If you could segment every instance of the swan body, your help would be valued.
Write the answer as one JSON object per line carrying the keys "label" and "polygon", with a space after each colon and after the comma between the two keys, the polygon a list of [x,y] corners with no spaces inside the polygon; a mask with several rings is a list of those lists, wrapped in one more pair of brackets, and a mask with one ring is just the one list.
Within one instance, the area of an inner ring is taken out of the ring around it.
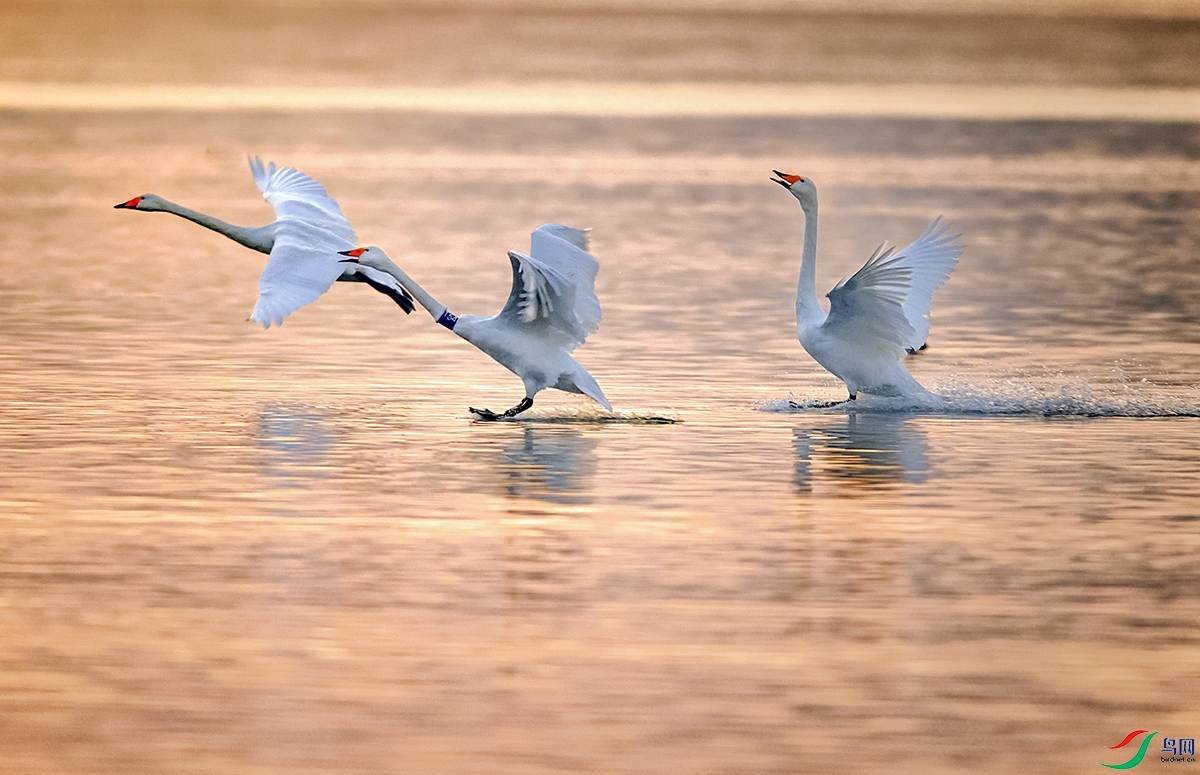
{"label": "swan body", "polygon": [[797,198],[805,215],[805,233],[796,303],[798,337],[803,347],[818,363],[845,383],[852,401],[859,392],[883,396],[930,395],[911,375],[902,362],[905,356],[924,349],[930,326],[929,316],[933,292],[947,280],[962,252],[957,235],[948,235],[949,226],[936,219],[916,241],[902,250],[879,248],[855,274],[840,282],[827,295],[830,301],[828,314],[823,310],[817,298],[815,284],[817,224],[817,199],[815,183],[809,178],[777,172],[773,181],[782,185]]}
{"label": "swan body", "polygon": [[587,251],[587,232],[556,224],[547,224],[532,232],[530,255],[509,251],[513,281],[507,302],[499,313],[490,317],[470,315],[456,316],[414,281],[379,248],[373,246],[340,252],[350,263],[380,271],[392,277],[424,307],[435,320],[484,352],[523,380],[526,395],[519,404],[499,415],[486,409],[469,409],[486,420],[515,416],[530,407],[536,394],[547,387],[587,396],[611,411],[612,406],[593,377],[570,353],[600,326],[601,310],[593,285],[600,264]]}
{"label": "swan body", "polygon": [[226,236],[242,245],[270,256],[259,281],[259,296],[250,319],[268,329],[272,324],[279,325],[287,315],[319,298],[337,281],[366,283],[391,298],[408,313],[415,309],[411,296],[388,275],[371,269],[341,263],[334,254],[355,245],[356,235],[337,204],[314,179],[293,168],[263,165],[260,159],[251,157],[250,168],[256,184],[276,214],[276,220],[269,225],[253,227],[237,226],[174,203],[154,194],[141,195],[114,207],[120,209],[173,213]]}

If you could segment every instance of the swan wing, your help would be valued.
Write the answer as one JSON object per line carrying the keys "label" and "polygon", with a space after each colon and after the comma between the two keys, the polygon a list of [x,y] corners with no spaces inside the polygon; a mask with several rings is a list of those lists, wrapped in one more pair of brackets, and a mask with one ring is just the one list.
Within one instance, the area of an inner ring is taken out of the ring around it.
{"label": "swan wing", "polygon": [[322,296],[343,273],[346,265],[339,262],[337,252],[352,247],[353,243],[337,239],[322,230],[289,229],[278,232],[267,264],[259,278],[259,296],[250,319],[268,329],[272,324],[280,325],[286,316]]}
{"label": "swan wing", "polygon": [[903,256],[893,256],[894,249],[883,250],[881,245],[859,271],[840,283],[826,295],[830,300],[830,312],[822,327],[827,333],[855,346],[885,353],[898,359],[904,354],[906,344],[913,338],[914,330],[904,311],[903,305],[911,286],[913,269],[903,263]]}
{"label": "swan wing", "polygon": [[256,184],[276,213],[274,242],[268,262],[259,280],[259,297],[251,316],[252,320],[268,328],[273,324],[279,325],[287,315],[319,298],[340,278],[366,283],[378,291],[389,296],[408,313],[413,309],[412,297],[390,275],[370,269],[341,263],[336,253],[355,247],[356,235],[334,199],[328,196],[323,186],[295,168],[266,165],[258,157],[250,157],[250,166]]}
{"label": "swan wing", "polygon": [[328,195],[322,185],[304,173],[290,167],[277,167],[273,162],[265,166],[260,158],[251,156],[249,163],[256,184],[265,199],[275,210],[277,230],[284,230],[301,223],[311,229],[324,230],[353,247],[356,240],[355,233],[334,199]]}
{"label": "swan wing", "polygon": [[388,273],[366,266],[347,263],[342,263],[343,271],[338,280],[364,283],[390,298],[403,309],[406,314],[410,314],[415,308],[415,301],[407,289],[401,285],[397,279]]}
{"label": "swan wing", "polygon": [[589,334],[598,329],[601,319],[601,309],[594,290],[594,283],[599,267],[597,260],[587,252],[587,232],[556,224],[547,224],[532,232],[530,255],[509,251],[513,274],[512,287],[508,300],[498,316],[516,324],[538,328],[571,349],[583,343]]}
{"label": "swan wing", "polygon": [[925,344],[930,328],[931,299],[934,292],[946,282],[962,251],[962,246],[956,242],[961,235],[948,233],[951,225],[943,224],[939,216],[917,240],[896,254],[896,260],[912,271],[908,292],[902,304],[905,316],[913,329],[913,336],[904,343],[907,349],[916,350]]}

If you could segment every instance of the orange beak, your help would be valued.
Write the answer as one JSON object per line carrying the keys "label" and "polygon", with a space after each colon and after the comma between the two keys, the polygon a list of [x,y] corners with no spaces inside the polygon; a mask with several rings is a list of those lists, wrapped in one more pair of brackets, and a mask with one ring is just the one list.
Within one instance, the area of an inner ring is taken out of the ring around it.
{"label": "orange beak", "polygon": [[115,205],[113,209],[135,209],[142,199],[144,197],[138,196],[123,203]]}
{"label": "orange beak", "polygon": [[786,188],[789,188],[794,184],[803,180],[802,176],[786,174],[774,169],[773,172],[778,178],[771,178],[772,182],[778,183]]}
{"label": "orange beak", "polygon": [[351,257],[351,259],[358,259],[368,248],[360,247],[347,251],[339,251],[337,254]]}

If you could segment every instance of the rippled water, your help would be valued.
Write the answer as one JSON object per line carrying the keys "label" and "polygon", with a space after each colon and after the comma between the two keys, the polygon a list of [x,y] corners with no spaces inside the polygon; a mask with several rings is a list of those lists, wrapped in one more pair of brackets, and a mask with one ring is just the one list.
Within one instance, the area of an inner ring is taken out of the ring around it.
{"label": "rippled water", "polygon": [[[1170,146],[1196,144],[1192,127],[740,119],[668,120],[408,116],[23,114],[6,121],[0,396],[5,743],[5,758],[23,771],[524,771],[850,772],[887,765],[910,771],[1056,771],[1099,760],[1130,728],[1194,728],[1196,711],[1176,687],[1195,675],[1198,390],[1197,163]],[[582,398],[547,391],[522,423],[473,424],[467,405],[506,406],[520,398],[520,382],[455,337],[360,286],[342,286],[266,333],[247,323],[262,259],[175,217],[114,211],[111,204],[149,190],[242,223],[270,218],[242,164],[241,148],[299,165],[327,184],[366,241],[383,245],[452,310],[490,312],[507,296],[506,249],[525,246],[530,228],[550,219],[592,228],[605,323],[580,352],[624,419],[669,418],[674,424],[607,422]],[[968,250],[937,302],[930,349],[912,361],[914,374],[951,403],[931,412],[863,400],[855,408],[805,409],[843,392],[799,350],[791,311],[802,219],[794,199],[765,180],[771,165],[811,174],[822,184],[821,286],[852,270],[882,239],[909,240],[939,213],[961,228]]]}
{"label": "rippled water", "polygon": [[[0,770],[16,772],[613,772],[1082,772],[1129,757],[1107,747],[1135,728],[1194,738],[1200,722],[1189,688],[1197,676],[1200,383],[1200,128],[1186,124],[719,117],[659,118],[307,112],[8,112],[0,120],[0,564]],[[370,288],[342,284],[270,332],[248,324],[263,257],[173,216],[112,210],[112,204],[149,191],[241,224],[270,220],[244,164],[247,151],[302,168],[326,184],[366,242],[381,245],[454,312],[492,313],[508,295],[507,249],[524,249],[531,229],[550,220],[591,228],[604,324],[578,353],[616,407],[612,418],[582,398],[547,390],[518,423],[472,423],[467,405],[510,406],[523,395],[518,379],[419,313],[408,317]],[[947,403],[924,408],[879,398],[821,409],[844,391],[800,350],[792,311],[803,219],[795,200],[766,180],[772,167],[814,176],[821,189],[821,288],[854,271],[880,241],[908,242],[940,213],[962,230],[966,253],[936,302],[929,350],[910,360],[913,373]]]}

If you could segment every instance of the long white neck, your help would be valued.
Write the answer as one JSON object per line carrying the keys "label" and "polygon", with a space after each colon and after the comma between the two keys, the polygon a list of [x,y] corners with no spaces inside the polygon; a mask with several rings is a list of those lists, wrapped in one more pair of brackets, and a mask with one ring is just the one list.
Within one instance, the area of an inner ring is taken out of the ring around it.
{"label": "long white neck", "polygon": [[810,207],[804,207],[805,221],[805,228],[801,263],[796,301],[797,320],[801,323],[807,318],[816,317],[823,317],[824,313],[820,306],[816,290],[817,207],[815,201]]}
{"label": "long white neck", "polygon": [[385,256],[378,263],[376,268],[393,276],[400,284],[404,286],[418,303],[427,310],[437,322],[448,309],[434,298],[410,277],[395,263]]}
{"label": "long white neck", "polygon": [[274,230],[272,226],[258,227],[244,227],[231,224],[214,217],[166,200],[162,200],[162,211],[172,213],[222,234],[247,247],[265,253],[270,253],[274,243]]}

